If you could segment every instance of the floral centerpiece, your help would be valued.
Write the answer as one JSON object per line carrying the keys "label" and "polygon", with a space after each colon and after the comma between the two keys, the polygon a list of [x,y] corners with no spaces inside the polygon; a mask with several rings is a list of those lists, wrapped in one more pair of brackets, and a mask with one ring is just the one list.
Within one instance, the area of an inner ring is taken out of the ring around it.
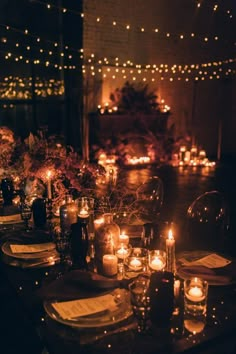
{"label": "floral centerpiece", "polygon": [[92,195],[96,182],[97,175],[104,173],[104,169],[96,164],[87,163],[83,161],[82,157],[70,146],[65,145],[62,138],[56,136],[52,136],[46,139],[40,131],[38,135],[30,134],[23,142],[15,138],[13,133],[9,128],[0,127],[0,146],[2,153],[0,159],[1,166],[0,171],[0,178],[6,177],[11,177],[15,183],[16,189],[23,189],[26,194],[40,194],[46,196],[47,194],[46,188],[49,176],[51,180],[54,201],[59,202],[65,198],[65,194],[69,191],[77,195],[83,192],[83,195]]}

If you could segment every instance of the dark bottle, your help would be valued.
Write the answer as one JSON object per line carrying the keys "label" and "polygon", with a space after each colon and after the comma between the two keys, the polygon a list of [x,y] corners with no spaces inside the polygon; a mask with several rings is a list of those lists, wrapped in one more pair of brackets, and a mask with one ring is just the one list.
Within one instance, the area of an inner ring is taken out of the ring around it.
{"label": "dark bottle", "polygon": [[154,272],[151,274],[150,281],[149,289],[150,293],[150,306],[151,308],[150,313],[150,317],[152,324],[158,327],[168,327],[171,319],[174,308],[174,277],[173,273],[165,271],[163,272]]}
{"label": "dark bottle", "polygon": [[3,204],[6,206],[8,205],[12,205],[12,201],[14,193],[14,188],[12,179],[8,178],[3,178],[1,182],[1,187],[3,200]]}
{"label": "dark bottle", "polygon": [[77,269],[88,269],[87,259],[89,243],[88,236],[87,223],[84,221],[79,219],[78,222],[71,225],[71,252],[72,264],[72,268]]}
{"label": "dark bottle", "polygon": [[32,208],[33,218],[34,224],[36,228],[44,228],[46,225],[47,216],[46,213],[46,201],[45,199],[41,197],[37,197],[33,202],[32,204]]}

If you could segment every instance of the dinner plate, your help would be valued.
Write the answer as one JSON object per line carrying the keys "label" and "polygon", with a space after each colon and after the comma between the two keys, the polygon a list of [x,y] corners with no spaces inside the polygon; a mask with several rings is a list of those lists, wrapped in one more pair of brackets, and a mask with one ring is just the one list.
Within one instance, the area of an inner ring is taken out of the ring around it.
{"label": "dinner plate", "polygon": [[44,251],[29,253],[13,253],[11,249],[10,245],[15,244],[24,244],[23,242],[21,243],[13,241],[6,241],[2,246],[1,248],[3,253],[8,256],[14,258],[27,260],[28,259],[35,259],[51,257],[58,254],[55,248],[55,244],[51,243],[52,242],[48,243],[49,247],[49,249]]}
{"label": "dinner plate", "polygon": [[44,309],[51,319],[68,326],[78,328],[95,328],[107,326],[111,326],[123,321],[129,318],[133,313],[130,302],[129,292],[124,289],[116,289],[108,293],[114,296],[116,306],[106,310],[90,315],[73,318],[64,319],[60,315],[52,305],[60,301],[44,301]]}

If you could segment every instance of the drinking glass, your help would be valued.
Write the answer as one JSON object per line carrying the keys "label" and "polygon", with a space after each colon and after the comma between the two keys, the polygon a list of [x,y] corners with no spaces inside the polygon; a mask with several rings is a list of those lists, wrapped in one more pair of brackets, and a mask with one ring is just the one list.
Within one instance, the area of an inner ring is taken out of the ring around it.
{"label": "drinking glass", "polygon": [[149,277],[143,275],[139,275],[129,286],[131,303],[134,315],[137,321],[138,327],[138,332],[143,333],[145,333],[150,327],[150,305],[149,284],[150,280]]}
{"label": "drinking glass", "polygon": [[138,217],[142,220],[143,224],[152,223],[156,222],[160,214],[161,209],[163,202],[163,196],[164,192],[162,180],[158,176],[149,177],[146,181],[139,186],[136,191],[136,199],[137,197],[136,203],[138,211]]}
{"label": "drinking glass", "polygon": [[[162,208],[164,191],[163,184],[162,180],[157,176],[150,177],[136,189],[136,201],[135,203],[137,211],[137,215],[138,219],[142,222],[143,226],[143,241],[144,247],[152,246],[151,244],[152,240],[155,243],[155,237],[154,233],[158,233],[158,226],[161,208]],[[153,247],[157,247],[156,243]]]}
{"label": "drinking glass", "polygon": [[71,266],[71,261],[69,253],[70,249],[70,244],[69,233],[65,232],[62,232],[62,231],[59,225],[54,227],[53,232],[53,240],[55,243],[57,252],[59,253],[60,257],[60,263],[61,269],[58,275],[59,276],[63,274],[66,268],[66,266]]}
{"label": "drinking glass", "polygon": [[195,249],[210,250],[225,252],[229,251],[230,241],[229,243],[230,212],[228,203],[224,195],[220,192],[213,190],[204,193],[196,198],[187,209],[187,242],[188,248]]}
{"label": "drinking glass", "polygon": [[31,219],[32,213],[32,209],[30,205],[26,203],[22,203],[20,207],[21,215],[21,219],[24,221],[25,229],[26,232],[29,232],[31,228],[29,226],[29,220]]}

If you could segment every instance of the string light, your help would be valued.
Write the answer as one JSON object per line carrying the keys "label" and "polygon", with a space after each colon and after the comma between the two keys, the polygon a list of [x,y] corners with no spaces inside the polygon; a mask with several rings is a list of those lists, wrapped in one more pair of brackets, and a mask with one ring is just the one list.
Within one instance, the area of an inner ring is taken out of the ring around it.
{"label": "string light", "polygon": [[[50,10],[54,9],[64,14],[69,13],[77,16],[84,17],[84,14],[75,10],[70,9],[65,7],[59,6],[53,4],[47,3],[43,1],[37,0],[31,0],[32,3],[38,4],[44,7],[48,10]],[[213,11],[213,13],[217,12],[221,12],[224,14],[229,15],[229,17],[232,16],[232,11],[231,9],[225,10],[223,6],[224,5],[214,4],[212,8],[212,6],[209,2],[205,1],[205,2],[197,0],[192,0],[196,5],[197,9],[202,8],[207,8]]]}

